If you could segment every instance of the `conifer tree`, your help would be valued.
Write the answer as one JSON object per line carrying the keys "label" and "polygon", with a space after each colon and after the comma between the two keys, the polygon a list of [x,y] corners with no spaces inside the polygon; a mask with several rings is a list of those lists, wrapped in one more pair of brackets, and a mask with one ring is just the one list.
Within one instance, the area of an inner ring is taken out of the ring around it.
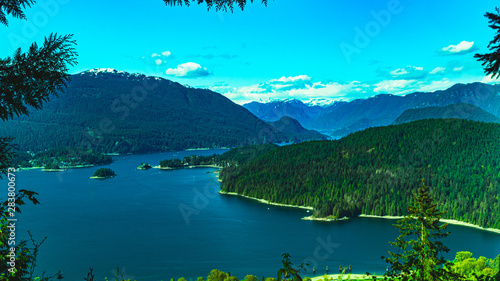
{"label": "conifer tree", "polygon": [[453,274],[448,270],[450,263],[444,259],[443,254],[449,252],[449,249],[439,240],[449,235],[449,232],[444,232],[448,224],[440,224],[440,220],[444,214],[437,209],[437,204],[433,204],[433,199],[429,193],[429,188],[423,179],[421,185],[414,197],[414,201],[413,205],[408,207],[408,214],[394,226],[400,230],[400,235],[395,242],[389,242],[393,247],[398,248],[397,253],[389,252],[390,258],[382,257],[386,262],[390,264],[390,269],[387,274],[392,277],[399,277],[403,280],[420,280],[424,281],[439,280],[453,280]]}
{"label": "conifer tree", "polygon": [[494,78],[498,78],[500,75],[500,11],[498,7],[495,9],[495,13],[491,13],[487,12],[485,15],[489,20],[489,25],[492,29],[496,30],[496,34],[494,38],[493,38],[488,45],[488,49],[492,52],[484,54],[475,54],[475,58],[482,62],[486,75],[490,75]]}

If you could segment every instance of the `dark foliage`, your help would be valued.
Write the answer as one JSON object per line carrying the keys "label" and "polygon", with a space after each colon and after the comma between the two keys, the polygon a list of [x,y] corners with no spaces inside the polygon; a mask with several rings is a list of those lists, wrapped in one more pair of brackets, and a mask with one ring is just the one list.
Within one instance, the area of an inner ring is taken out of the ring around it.
{"label": "dark foliage", "polygon": [[500,75],[500,21],[500,11],[497,7],[494,13],[487,12],[485,15],[489,21],[489,25],[496,33],[493,39],[489,42],[488,46],[490,53],[482,54],[475,54],[475,58],[479,61],[481,61],[484,68],[485,73],[492,76],[492,78],[499,77]]}
{"label": "dark foliage", "polygon": [[6,26],[8,26],[8,21],[6,16],[11,15],[16,18],[21,19],[26,19],[23,9],[30,7],[32,7],[30,6],[36,2],[33,0],[3,0],[1,1],[0,2],[0,23]]}
{"label": "dark foliage", "polygon": [[[242,11],[247,3],[247,0],[164,0],[165,4],[172,6],[178,5],[182,6],[184,3],[187,7],[192,2],[199,4],[206,3],[208,10],[215,6],[216,11],[222,10],[223,11],[229,11],[233,12],[235,3]],[[262,0],[262,3],[267,6],[267,0]],[[253,3],[253,0],[250,0],[249,2]]]}
{"label": "dark foliage", "polygon": [[43,46],[39,48],[36,42],[32,44],[27,53],[22,53],[20,48],[18,48],[12,58],[8,57],[4,59],[0,59],[0,119],[7,120],[15,116],[29,114],[28,107],[39,109],[42,107],[42,103],[47,101],[50,96],[56,96],[58,92],[63,90],[70,78],[68,71],[68,65],[72,66],[76,64],[76,52],[74,48],[75,41],[71,39],[72,35],[59,36],[56,34],[52,34],[45,39]]}

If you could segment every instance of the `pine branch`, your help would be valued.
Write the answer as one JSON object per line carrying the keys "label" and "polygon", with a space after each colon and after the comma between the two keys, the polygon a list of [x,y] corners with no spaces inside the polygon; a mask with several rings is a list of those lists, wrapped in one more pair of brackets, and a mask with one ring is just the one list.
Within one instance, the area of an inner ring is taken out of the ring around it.
{"label": "pine branch", "polygon": [[473,56],[479,61],[482,62],[486,75],[491,75],[492,78],[496,78],[500,77],[500,12],[499,8],[496,8],[496,13],[486,13],[485,15],[489,20],[489,27],[496,30],[496,34],[494,38],[488,43],[488,49],[492,52],[483,54],[478,53]]}
{"label": "pine branch", "polygon": [[77,51],[73,48],[77,43],[72,39],[72,35],[59,36],[56,34],[52,34],[45,38],[44,44],[40,49],[35,42],[31,45],[27,53],[22,53],[20,48],[16,50],[12,58],[0,59],[0,119],[5,120],[24,114],[29,114],[29,107],[40,109],[43,103],[49,100],[50,96],[57,96],[58,92],[63,90],[70,79],[68,72],[68,67],[76,64]]}
{"label": "pine branch", "polygon": [[19,19],[26,19],[26,17],[23,11],[22,10],[32,6],[31,5],[35,3],[35,0],[0,0],[0,23],[6,26],[8,26],[8,21],[6,16],[9,15]]}
{"label": "pine branch", "polygon": [[[247,3],[247,0],[164,0],[165,4],[170,6],[174,6],[178,5],[180,6],[184,5],[189,6],[191,2],[195,2],[198,4],[206,3],[208,11],[215,5],[215,11],[221,11],[221,10],[225,12],[229,11],[233,12],[235,3],[242,11]],[[262,0],[262,2],[266,7],[268,0]],[[250,0],[250,3],[253,3],[253,0]]]}

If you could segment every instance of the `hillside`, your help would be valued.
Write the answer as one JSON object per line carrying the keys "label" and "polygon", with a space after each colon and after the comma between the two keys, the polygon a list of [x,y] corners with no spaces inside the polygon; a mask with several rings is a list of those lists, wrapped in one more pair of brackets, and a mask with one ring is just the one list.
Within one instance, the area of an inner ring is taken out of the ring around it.
{"label": "hillside", "polygon": [[500,204],[498,196],[500,192],[500,142],[500,124],[478,122],[456,119],[428,119],[403,124],[368,129],[335,141],[316,141],[281,147],[267,153],[244,165],[225,168],[221,175],[223,180],[222,190],[241,194],[279,203],[310,206],[315,207],[315,215],[321,217],[332,216],[337,218],[362,214],[375,215],[406,215],[406,208],[422,178],[426,179],[441,210],[446,211],[445,217],[488,227],[500,228]]}
{"label": "hillside", "polygon": [[462,103],[453,104],[443,107],[431,107],[415,109],[409,109],[403,112],[393,123],[395,125],[414,121],[424,119],[453,118],[464,119],[475,121],[488,122],[500,123],[500,118],[476,106],[468,104]]}
{"label": "hillside", "polygon": [[34,111],[28,116],[23,116],[2,124],[0,134],[17,137],[15,141],[22,150],[39,151],[49,148],[62,147],[78,147],[89,148],[108,153],[138,153],[208,147],[230,147],[260,143],[288,141],[289,137],[262,121],[245,109],[219,94],[208,90],[191,88],[165,79],[107,69],[95,69],[74,75],[65,92],[45,104],[43,109]]}
{"label": "hillside", "polygon": [[287,116],[283,116],[280,120],[273,122],[268,123],[279,131],[289,136],[289,142],[299,142],[302,140],[325,140],[329,138],[314,130],[308,130],[301,126],[301,124],[296,120],[292,118]]}

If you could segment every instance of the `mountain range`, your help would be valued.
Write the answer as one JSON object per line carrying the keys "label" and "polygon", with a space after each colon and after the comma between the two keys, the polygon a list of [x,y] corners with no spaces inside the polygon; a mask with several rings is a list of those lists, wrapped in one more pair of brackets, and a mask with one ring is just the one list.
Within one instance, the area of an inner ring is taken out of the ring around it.
{"label": "mountain range", "polygon": [[500,85],[492,85],[480,83],[472,83],[470,84],[457,84],[445,90],[430,93],[424,92],[418,92],[402,96],[387,94],[381,94],[365,99],[358,99],[348,102],[340,101],[324,106],[309,106],[298,100],[275,101],[268,103],[251,102],[243,106],[260,118],[267,121],[274,121],[284,116],[289,116],[298,120],[305,128],[319,131],[335,137],[341,137],[353,132],[376,126],[383,126],[391,124],[407,109],[416,109],[430,107],[444,107],[452,104],[463,103],[474,105],[500,118]]}
{"label": "mountain range", "polygon": [[21,116],[2,124],[0,128],[0,135],[13,136],[21,150],[38,151],[58,147],[75,147],[92,148],[98,151],[109,153],[143,153],[161,151],[181,150],[191,148],[226,147],[275,142],[290,142],[314,139],[326,139],[323,135],[305,130],[297,123],[292,125],[297,128],[287,133],[289,126],[275,123],[276,127],[261,120],[241,106],[234,103],[220,94],[204,89],[197,89],[161,78],[129,73],[112,69],[93,69],[72,76],[64,92],[53,98],[40,110],[32,110],[29,116]]}

